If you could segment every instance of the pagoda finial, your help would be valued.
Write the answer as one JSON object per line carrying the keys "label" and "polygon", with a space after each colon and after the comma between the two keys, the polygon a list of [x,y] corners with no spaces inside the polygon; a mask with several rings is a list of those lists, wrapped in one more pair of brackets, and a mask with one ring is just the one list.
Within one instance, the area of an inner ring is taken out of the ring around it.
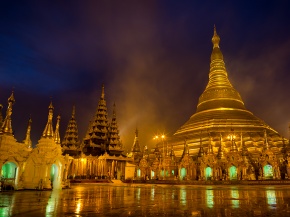
{"label": "pagoda finial", "polygon": [[217,47],[218,49],[219,47],[220,37],[218,35],[216,30],[216,26],[214,24],[214,34],[212,38],[213,48]]}
{"label": "pagoda finial", "polygon": [[265,147],[264,147],[267,151],[269,149],[269,145],[267,135],[266,128],[264,131],[264,141]]}
{"label": "pagoda finial", "polygon": [[75,118],[75,112],[76,114],[75,109],[75,105],[73,105],[72,114],[72,118]]}
{"label": "pagoda finial", "polygon": [[11,135],[13,134],[12,125],[11,117],[12,113],[12,107],[15,102],[14,93],[14,92],[13,90],[11,95],[8,99],[8,107],[6,112],[6,116],[3,123],[2,128],[2,133],[6,134]]}
{"label": "pagoda finial", "polygon": [[101,97],[103,100],[105,96],[105,92],[104,88],[105,88],[103,83],[102,86]]}
{"label": "pagoda finial", "polygon": [[49,112],[48,113],[48,120],[45,128],[42,135],[43,138],[53,138],[54,136],[52,121],[53,116],[53,112],[54,108],[51,100],[49,107],[48,108]]}
{"label": "pagoda finial", "polygon": [[54,136],[54,140],[56,144],[60,144],[60,136],[59,131],[60,119],[61,119],[60,115],[57,116],[57,120]]}
{"label": "pagoda finial", "polygon": [[31,130],[31,126],[32,122],[31,115],[28,121],[28,124],[26,134],[25,140],[23,141],[25,145],[29,148],[33,147],[32,146],[31,137],[30,138]]}

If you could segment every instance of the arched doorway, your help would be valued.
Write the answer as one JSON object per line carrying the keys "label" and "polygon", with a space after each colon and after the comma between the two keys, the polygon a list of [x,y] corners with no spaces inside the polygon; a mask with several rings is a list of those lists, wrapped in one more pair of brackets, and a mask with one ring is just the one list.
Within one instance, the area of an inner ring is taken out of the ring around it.
{"label": "arched doorway", "polygon": [[264,166],[263,169],[265,179],[273,179],[273,169],[271,165],[268,164]]}
{"label": "arched doorway", "polygon": [[186,168],[181,168],[180,175],[180,179],[183,180],[185,178],[186,174]]}
{"label": "arched doorway", "polygon": [[14,179],[16,178],[17,166],[15,163],[11,162],[6,162],[2,167],[1,172],[1,176],[6,179]]}
{"label": "arched doorway", "polygon": [[155,176],[155,173],[152,169],[151,172],[151,179],[153,178],[157,178]]}
{"label": "arched doorway", "polygon": [[137,178],[140,178],[141,176],[141,171],[138,167],[137,172]]}
{"label": "arched doorway", "polygon": [[50,176],[51,186],[53,188],[55,188],[61,184],[58,182],[58,171],[59,173],[57,165],[53,164],[52,164],[50,172]]}
{"label": "arched doorway", "polygon": [[205,176],[206,180],[210,180],[212,176],[212,168],[211,167],[207,167],[205,170]]}
{"label": "arched doorway", "polygon": [[229,170],[229,174],[230,178],[229,176],[230,180],[237,180],[237,168],[235,166],[231,166]]}

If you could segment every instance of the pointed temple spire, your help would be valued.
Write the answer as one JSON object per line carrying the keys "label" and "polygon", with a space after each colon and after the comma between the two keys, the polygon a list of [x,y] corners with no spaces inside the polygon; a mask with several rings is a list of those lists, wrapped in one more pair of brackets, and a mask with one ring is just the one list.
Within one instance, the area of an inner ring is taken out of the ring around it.
{"label": "pointed temple spire", "polygon": [[222,138],[222,136],[220,133],[220,145],[217,156],[218,159],[224,159],[225,158],[224,154],[224,150]]}
{"label": "pointed temple spire", "polygon": [[235,129],[231,128],[231,135],[230,133],[229,137],[231,141],[231,151],[233,152],[237,152],[238,150],[235,140],[235,137],[234,130]]}
{"label": "pointed temple spire", "polygon": [[60,123],[60,119],[61,119],[60,115],[57,116],[57,120],[54,136],[54,140],[56,144],[61,144],[60,139],[59,127]]}
{"label": "pointed temple spire", "polygon": [[6,116],[3,122],[2,129],[2,133],[4,134],[11,135],[13,134],[12,125],[11,114],[12,116],[12,106],[14,105],[15,101],[14,95],[14,91],[12,91],[12,93],[10,97],[8,99],[8,107],[6,112]]}
{"label": "pointed temple spire", "polygon": [[175,160],[175,155],[173,147],[173,145],[171,145],[170,158],[173,160]]}
{"label": "pointed temple spire", "polygon": [[[131,151],[128,156],[129,157],[133,158],[134,159],[134,163],[135,163],[139,162],[142,158],[142,154],[141,149],[139,142],[138,135],[138,129],[136,128],[135,132],[135,136],[134,141],[132,146]],[[154,152],[154,153],[156,156],[156,158],[159,158],[160,152],[157,145],[156,144],[156,148]],[[144,154],[146,154],[145,152]]]}
{"label": "pointed temple spire", "polygon": [[189,155],[189,148],[187,143],[187,139],[185,139],[184,142],[184,149],[182,155],[180,159],[182,159],[187,155]]}
{"label": "pointed temple spire", "polygon": [[113,107],[113,113],[112,118],[108,131],[108,143],[109,147],[108,147],[111,154],[121,154],[122,150],[123,152],[122,145],[119,134],[118,126],[116,116],[116,106],[114,102]]}
{"label": "pointed temple spire", "polygon": [[49,113],[48,111],[48,120],[42,135],[43,138],[54,138],[54,134],[52,121],[53,117],[53,112],[54,108],[52,104],[52,100],[48,108]]}
{"label": "pointed temple spire", "polygon": [[141,152],[141,150],[138,137],[138,129],[136,128],[135,132],[135,136],[133,145],[131,151],[134,152]]}
{"label": "pointed temple spire", "polygon": [[[252,112],[246,109],[243,101],[238,91],[233,86],[230,81],[220,46],[221,39],[216,28],[214,26],[212,40],[212,50],[210,58],[210,64],[208,76],[208,82],[203,92],[199,98],[196,110],[189,118],[174,134],[169,140],[169,142],[180,148],[178,153],[182,153],[183,138],[188,138],[188,144],[191,144],[192,152],[198,154],[199,148],[199,134],[200,130],[211,132],[220,132],[224,135],[233,128],[236,132],[250,132],[251,137],[247,137],[247,140],[252,142],[250,146],[254,146],[263,140],[263,137],[260,132],[266,129],[271,135],[276,144],[282,145],[282,139],[278,132],[273,129],[258,117],[254,116]],[[213,136],[213,140],[218,140],[219,135],[215,133]],[[236,144],[233,140],[231,149],[236,150]],[[203,141],[204,141],[207,136],[203,136]]]}
{"label": "pointed temple spire", "polygon": [[70,119],[65,133],[64,138],[61,144],[63,148],[64,152],[64,156],[65,154],[69,154],[70,156],[74,156],[79,155],[81,151],[80,149],[80,145],[78,137],[78,129],[76,120],[75,115],[76,115],[76,111],[75,106],[73,106],[72,111],[71,119]]}
{"label": "pointed temple spire", "polygon": [[109,125],[108,120],[107,107],[105,97],[104,85],[102,85],[101,95],[94,118],[90,125],[87,133],[84,139],[84,147],[83,152],[87,155],[97,156],[103,154],[107,151],[109,151],[108,149],[109,144],[108,137],[108,131]]}
{"label": "pointed temple spire", "polygon": [[212,143],[212,139],[210,135],[210,132],[209,135],[209,143],[207,153],[209,155],[213,155],[214,154],[213,151]]}
{"label": "pointed temple spire", "polygon": [[200,134],[200,147],[198,155],[198,157],[202,157],[204,154],[204,152],[202,142],[202,137]]}
{"label": "pointed temple spire", "polygon": [[223,55],[221,51],[219,46],[220,38],[217,33],[215,26],[214,28],[214,34],[212,38],[213,48],[211,56],[210,69],[209,77],[209,81],[204,92],[200,97],[199,102],[197,107],[197,111],[201,111],[216,108],[220,106],[223,107],[228,107],[228,106],[239,109],[245,109],[244,104],[241,98],[239,93],[234,89],[228,78],[228,74],[226,70],[225,64],[223,59]]}
{"label": "pointed temple spire", "polygon": [[264,149],[267,150],[269,149],[269,145],[268,141],[267,134],[266,130],[264,130],[264,146],[265,144]]}
{"label": "pointed temple spire", "polygon": [[31,127],[32,121],[31,116],[28,121],[28,124],[25,138],[23,142],[28,148],[32,148],[31,133]]}

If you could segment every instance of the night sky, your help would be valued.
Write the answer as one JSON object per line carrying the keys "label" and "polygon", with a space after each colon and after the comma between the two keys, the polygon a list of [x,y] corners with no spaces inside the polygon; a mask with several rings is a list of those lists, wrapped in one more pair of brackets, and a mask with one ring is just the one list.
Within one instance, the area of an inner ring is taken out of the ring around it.
{"label": "night sky", "polygon": [[7,99],[14,88],[16,102],[13,108],[12,123],[17,141],[24,140],[29,115],[32,117],[32,138],[34,147],[40,138],[47,121],[48,109],[51,96],[54,107],[54,125],[57,115],[61,114],[61,138],[63,136],[71,115],[72,105],[76,104],[76,116],[81,140],[84,136],[90,121],[95,113],[100,96],[102,83],[104,83],[109,119],[111,119],[113,103],[116,103],[117,119],[121,138],[127,151],[132,147],[136,126],[139,130],[139,139],[141,146],[148,145],[150,149],[154,144],[152,139],[155,134],[164,133],[171,136],[195,112],[198,100],[208,81],[208,76],[214,23],[221,38],[220,43],[230,80],[241,95],[247,108],[287,138],[290,119],[290,102],[289,98],[290,80],[290,1],[275,1],[271,4],[267,4],[263,1],[242,1],[238,3],[231,1],[213,3],[213,1],[161,1],[155,0],[133,1],[111,1],[107,0],[81,1],[28,1],[1,1],[0,6],[0,102],[4,106],[3,117],[7,107]]}

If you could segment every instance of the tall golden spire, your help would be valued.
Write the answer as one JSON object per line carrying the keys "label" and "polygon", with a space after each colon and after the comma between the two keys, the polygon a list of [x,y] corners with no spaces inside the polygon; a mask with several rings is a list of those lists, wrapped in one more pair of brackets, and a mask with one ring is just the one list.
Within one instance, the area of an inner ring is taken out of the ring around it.
{"label": "tall golden spire", "polygon": [[54,136],[54,140],[56,144],[60,144],[60,136],[59,131],[60,119],[61,119],[60,115],[57,116],[57,120]]}
{"label": "tall golden spire", "polygon": [[210,68],[209,77],[209,81],[203,94],[200,96],[199,101],[197,108],[197,111],[201,111],[223,107],[224,108],[230,108],[245,109],[244,104],[241,98],[239,93],[234,89],[228,78],[228,75],[223,58],[223,55],[221,51],[219,46],[220,38],[217,33],[215,26],[214,29],[214,33],[212,38],[213,48],[211,56]]}
{"label": "tall golden spire", "polygon": [[51,102],[48,108],[49,111],[48,116],[48,120],[45,128],[43,132],[42,137],[47,138],[54,138],[53,126],[52,122],[53,114],[54,106],[53,108],[52,102]]}
{"label": "tall golden spire", "polygon": [[32,121],[31,116],[28,121],[28,124],[26,133],[25,140],[23,141],[25,145],[29,148],[33,147],[32,146],[32,143],[30,135],[31,133],[31,127]]}
{"label": "tall golden spire", "polygon": [[2,133],[5,134],[12,135],[13,133],[11,119],[12,111],[12,107],[15,102],[14,94],[13,90],[11,95],[8,99],[8,107],[6,112],[6,116],[3,122],[2,129]]}

